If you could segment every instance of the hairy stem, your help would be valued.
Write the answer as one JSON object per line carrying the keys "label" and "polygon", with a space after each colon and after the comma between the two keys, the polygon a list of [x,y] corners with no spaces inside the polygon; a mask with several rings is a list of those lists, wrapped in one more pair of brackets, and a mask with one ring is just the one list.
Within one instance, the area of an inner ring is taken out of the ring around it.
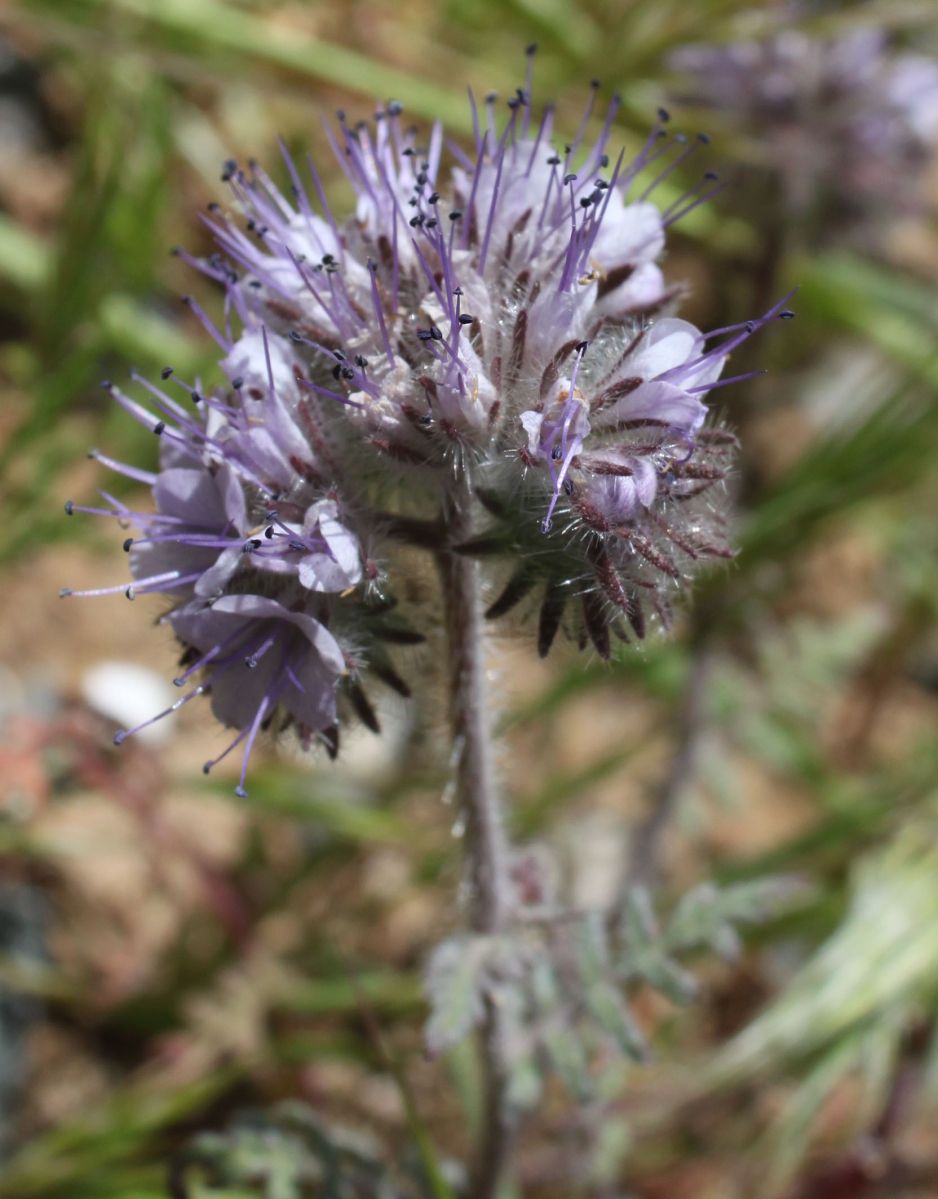
{"label": "hairy stem", "polygon": [[[478,932],[492,935],[504,927],[512,906],[508,848],[494,762],[492,709],[486,681],[485,642],[478,562],[446,548],[439,553],[448,642],[451,719],[455,745],[458,794],[466,825],[466,841],[472,890],[472,925]],[[506,1081],[497,1008],[489,1004],[482,1037],[485,1084],[485,1106],[472,1176],[471,1199],[495,1199],[508,1166],[514,1135],[514,1123],[505,1101]],[[449,546],[465,542],[471,530],[472,500],[468,487],[459,482],[448,497],[445,515]]]}

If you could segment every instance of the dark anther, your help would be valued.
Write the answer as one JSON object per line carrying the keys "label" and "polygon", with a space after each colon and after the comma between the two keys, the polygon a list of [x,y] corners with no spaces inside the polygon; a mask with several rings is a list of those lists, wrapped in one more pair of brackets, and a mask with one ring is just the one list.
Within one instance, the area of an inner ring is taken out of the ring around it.
{"label": "dark anther", "polygon": [[492,91],[486,95],[485,100],[486,104],[493,104],[497,101],[498,97],[498,92]]}
{"label": "dark anther", "polygon": [[221,177],[222,182],[229,182],[237,170],[237,162],[233,159],[229,159],[224,162]]}
{"label": "dark anther", "polygon": [[425,228],[430,229],[434,228],[438,225],[438,221],[435,217],[430,219],[425,222]]}
{"label": "dark anther", "polygon": [[344,367],[341,372],[342,376],[345,380],[354,380],[356,373],[352,368],[348,367]]}
{"label": "dark anther", "polygon": [[335,257],[330,253],[324,254],[321,261],[326,265],[332,265],[335,261]]}
{"label": "dark anther", "polygon": [[356,355],[354,360],[356,365],[363,369],[364,369],[368,366],[367,360],[365,357],[359,354],[360,355]]}
{"label": "dark anther", "polygon": [[745,331],[748,333],[752,333],[755,329],[755,322],[750,320],[750,321],[745,322]]}
{"label": "dark anther", "polygon": [[522,101],[515,97],[513,97],[507,101],[507,106],[513,111],[517,110],[521,105]]}
{"label": "dark anther", "polygon": [[418,201],[417,197],[411,197],[408,201],[408,206],[416,207]]}
{"label": "dark anther", "polygon": [[220,210],[220,205],[217,201],[212,201],[207,204],[207,211],[214,213]]}
{"label": "dark anther", "polygon": [[398,101],[392,100],[387,103],[387,112],[390,117],[397,117],[403,112],[403,105]]}
{"label": "dark anther", "polygon": [[711,140],[710,136],[703,132],[697,133],[697,140],[702,144],[706,145],[710,144]]}
{"label": "dark anther", "polygon": [[72,500],[67,500],[64,505],[64,511],[68,516],[72,516],[74,513],[74,504]]}
{"label": "dark anther", "polygon": [[235,378],[232,382],[232,387],[236,390],[240,390],[244,382],[243,378],[239,376]]}
{"label": "dark anther", "polygon": [[577,179],[577,174],[572,172],[565,175],[563,181],[564,185],[568,185]]}
{"label": "dark anther", "polygon": [[190,394],[190,398],[194,404],[198,404],[202,401],[202,397],[198,391],[193,390]]}
{"label": "dark anther", "polygon": [[165,428],[165,422],[161,420],[155,424],[152,431],[155,435],[160,436],[164,432]]}
{"label": "dark anther", "polygon": [[537,43],[530,43],[525,50],[525,54],[529,57],[534,55],[537,53],[538,45]]}
{"label": "dark anther", "polygon": [[131,537],[129,537],[124,540],[122,548],[125,553],[129,552],[133,543],[134,539]]}
{"label": "dark anther", "polygon": [[249,232],[253,232],[256,228],[256,222],[253,218],[249,218],[246,222],[245,228]]}
{"label": "dark anther", "polygon": [[274,527],[270,524],[265,530],[264,535],[268,540],[273,538],[275,533]]}
{"label": "dark anther", "polygon": [[564,480],[563,489],[566,495],[570,496],[574,493],[575,487],[573,481],[568,478]]}
{"label": "dark anther", "polygon": [[424,341],[428,341],[432,340],[432,332],[428,330],[417,330],[417,336],[419,340]]}
{"label": "dark anther", "polygon": [[100,385],[105,391],[109,391],[113,390],[113,383],[109,380],[102,380]]}
{"label": "dark anther", "polygon": [[475,317],[466,313],[461,313],[458,319],[458,323],[461,325],[470,325],[475,319]]}
{"label": "dark anther", "polygon": [[424,216],[418,214],[409,220],[409,225],[412,227],[417,227],[423,224],[425,219]]}
{"label": "dark anther", "polygon": [[607,154],[603,154],[599,160],[599,164],[602,169],[608,168],[610,162],[610,158]]}
{"label": "dark anther", "polygon": [[67,598],[73,594],[72,588],[64,587],[59,589],[59,598]]}
{"label": "dark anther", "polygon": [[563,455],[562,449],[559,445],[555,445],[551,452],[551,457],[554,461],[558,461],[562,459]]}
{"label": "dark anther", "polygon": [[547,164],[554,166],[561,164],[561,159],[557,154],[550,156],[547,160]]}
{"label": "dark anther", "polygon": [[134,587],[131,585],[126,588],[125,593],[126,598],[131,601],[135,600],[136,594]]}
{"label": "dark anther", "polygon": [[339,379],[343,369],[340,364],[336,364],[332,369],[332,376],[335,381]]}
{"label": "dark anther", "polygon": [[413,147],[405,147],[401,152],[403,156],[410,157],[414,155],[415,151]]}
{"label": "dark anther", "polygon": [[594,78],[590,82],[590,88],[596,90],[600,89],[601,83],[599,79]]}
{"label": "dark anther", "polygon": [[290,330],[288,335],[290,340],[295,343],[299,343],[303,341],[302,336],[297,330]]}
{"label": "dark anther", "polygon": [[582,208],[587,209],[594,203],[593,199],[590,197],[584,197],[580,199],[579,203]]}
{"label": "dark anther", "polygon": [[589,345],[589,340],[584,340],[577,343],[575,347],[575,352],[580,354],[584,354]]}
{"label": "dark anther", "polygon": [[162,368],[160,375],[161,379],[165,380],[169,378],[173,373],[173,368],[169,366]]}
{"label": "dark anther", "polygon": [[426,170],[422,170],[416,175],[416,180],[417,184],[421,187],[426,184],[428,180],[428,176]]}
{"label": "dark anther", "polygon": [[454,221],[460,220],[463,214],[461,210],[454,210],[449,213],[449,220]]}
{"label": "dark anther", "polygon": [[452,291],[452,296],[463,296],[463,291],[461,287],[457,285]]}
{"label": "dark anther", "polygon": [[704,173],[704,179],[708,181],[716,181],[720,178],[717,172],[711,170]]}
{"label": "dark anther", "polygon": [[609,189],[610,185],[608,182],[598,177],[594,182],[594,186],[596,190],[601,192]]}
{"label": "dark anther", "polygon": [[670,119],[670,113],[664,107],[659,107],[657,111],[658,116],[660,121],[667,123]]}
{"label": "dark anther", "polygon": [[435,191],[428,197],[428,202],[430,205],[434,205],[438,203],[440,199],[440,194]]}
{"label": "dark anther", "polygon": [[346,115],[345,111],[341,109],[336,109],[336,118],[340,123],[344,123],[346,119]]}
{"label": "dark anther", "polygon": [[435,326],[431,326],[430,333],[433,340],[439,341],[443,341],[443,335],[440,329]]}
{"label": "dark anther", "polygon": [[778,314],[780,319],[787,320],[794,319],[795,315],[796,315],[794,311],[789,309],[785,309],[787,310],[783,310]]}

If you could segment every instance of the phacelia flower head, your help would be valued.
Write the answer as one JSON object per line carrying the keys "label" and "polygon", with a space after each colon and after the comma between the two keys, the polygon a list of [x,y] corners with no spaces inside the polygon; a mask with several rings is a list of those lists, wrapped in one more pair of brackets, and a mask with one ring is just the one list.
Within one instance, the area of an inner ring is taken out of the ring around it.
{"label": "phacelia flower head", "polygon": [[[162,438],[160,470],[152,475],[101,457],[102,463],[151,487],[156,511],[140,514],[109,495],[107,512],[139,531],[128,543],[132,576],[131,593],[158,591],[173,603],[165,617],[184,647],[181,705],[203,691],[248,757],[260,729],[294,725],[305,742],[318,737],[334,750],[343,694],[368,725],[377,723],[359,682],[365,669],[406,692],[383,645],[417,638],[403,622],[391,620],[384,596],[395,558],[389,540],[409,530],[423,548],[495,553],[510,560],[507,585],[489,612],[498,617],[529,592],[540,594],[539,648],[546,652],[560,627],[608,657],[610,632],[644,634],[647,612],[668,623],[669,600],[702,558],[727,555],[724,482],[736,442],[710,420],[707,395],[721,380],[728,355],[767,320],[790,314],[779,304],[759,320],[706,334],[669,314],[677,293],[666,285],[659,264],[668,228],[721,186],[708,169],[682,194],[672,184],[707,140],[670,133],[665,111],[634,158],[611,148],[617,96],[597,115],[598,84],[571,140],[557,141],[552,108],[535,117],[529,76],[500,115],[495,96],[471,105],[475,134],[471,148],[446,147],[438,124],[423,141],[395,101],[379,107],[372,123],[340,121],[328,131],[337,162],[356,195],[352,216],[336,218],[312,163],[301,169],[283,152],[289,187],[286,195],[258,165],[224,164],[234,212],[212,205],[207,219],[219,249],[208,260],[187,259],[223,292],[223,327],[189,301],[220,349],[226,387],[205,391],[165,371],[161,387],[138,379],[150,406],[110,388],[118,403]],[[447,501],[455,482],[495,518],[471,537],[447,528]],[[660,186],[669,179],[670,203],[658,205]]]}
{"label": "phacelia flower head", "polygon": [[869,28],[828,40],[790,28],[764,40],[715,45],[689,45],[673,53],[671,64],[683,79],[679,88],[682,98],[722,112],[754,137],[754,150],[764,157],[765,167],[778,173],[778,193],[788,210],[801,220],[814,217],[829,231],[861,227],[866,240],[889,219],[923,209],[922,176],[938,142],[938,62],[921,54],[893,52],[884,33]]}
{"label": "phacelia flower head", "polygon": [[[337,745],[340,695],[374,728],[378,722],[360,683],[368,638],[396,635],[385,619],[386,603],[378,594],[378,568],[368,557],[332,477],[335,464],[313,448],[300,393],[292,371],[292,346],[276,335],[248,324],[239,339],[224,345],[223,369],[232,377],[229,389],[212,394],[180,380],[167,367],[160,387],[135,376],[146,403],[108,383],[104,385],[119,405],[161,439],[160,470],[149,473],[93,452],[102,465],[152,488],[153,512],[135,511],[106,491],[104,508],[67,504],[65,510],[111,516],[138,534],[125,539],[132,579],[114,586],[88,591],[62,590],[68,596],[163,594],[173,604],[163,617],[182,645],[181,670],[173,682],[184,691],[170,712],[207,693],[217,719],[237,733],[228,746],[205,770],[243,744],[242,791],[252,747],[261,728],[294,726],[305,744],[317,738],[333,753]],[[380,676],[400,691],[408,691],[380,647],[373,652]],[[405,629],[397,629],[397,640],[416,639]],[[139,729],[118,732],[117,744]]]}
{"label": "phacelia flower head", "polygon": [[479,108],[470,94],[475,135],[471,152],[452,147],[453,166],[443,169],[443,133],[437,124],[423,143],[394,102],[379,108],[372,123],[350,124],[343,114],[328,132],[337,160],[357,198],[354,216],[339,223],[326,204],[322,185],[311,165],[307,183],[287,157],[291,194],[283,195],[262,170],[229,163],[225,173],[241,216],[211,220],[225,265],[207,265],[260,321],[289,338],[304,369],[298,380],[337,454],[356,457],[358,476],[407,479],[401,502],[432,516],[453,469],[467,473],[500,515],[499,546],[522,557],[510,595],[543,583],[555,632],[561,592],[582,601],[582,623],[600,653],[608,654],[609,605],[627,613],[635,631],[644,630],[644,599],[666,622],[669,596],[702,557],[727,555],[720,486],[731,465],[733,439],[707,427],[707,402],[730,352],[768,319],[789,313],[779,305],[761,319],[707,336],[667,314],[677,294],[666,286],[659,264],[668,228],[722,186],[710,170],[664,208],[655,203],[661,184],[686,166],[708,140],[670,133],[665,111],[634,158],[610,151],[617,96],[597,115],[598,84],[572,140],[557,142],[552,108],[536,118],[531,105],[530,72],[500,118],[496,96]]}

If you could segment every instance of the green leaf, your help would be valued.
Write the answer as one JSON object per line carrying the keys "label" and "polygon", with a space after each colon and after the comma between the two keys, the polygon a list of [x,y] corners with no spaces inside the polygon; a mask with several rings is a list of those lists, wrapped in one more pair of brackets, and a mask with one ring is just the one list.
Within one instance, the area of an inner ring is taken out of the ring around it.
{"label": "green leaf", "polygon": [[762,879],[721,889],[709,882],[701,884],[681,898],[668,924],[664,940],[670,952],[680,953],[708,946],[722,957],[731,959],[738,953],[740,941],[733,925],[743,923],[754,923],[767,919],[806,890],[799,880],[790,879]]}
{"label": "green leaf", "polygon": [[601,917],[597,914],[581,922],[575,931],[575,946],[583,1002],[600,1029],[611,1038],[622,1052],[638,1061],[646,1057],[647,1045],[613,977],[606,936]]}
{"label": "green leaf", "polygon": [[697,987],[694,978],[668,956],[656,923],[648,895],[644,888],[634,888],[626,897],[620,919],[620,932],[622,941],[617,960],[617,974],[624,980],[641,980],[676,1003],[686,1003],[696,995]]}
{"label": "green leaf", "polygon": [[450,937],[435,948],[429,960],[426,971],[426,991],[431,1007],[431,1014],[425,1032],[426,1042],[431,1053],[444,1052],[463,1039],[473,1027],[481,1022],[485,1013],[487,974],[493,948],[492,938],[477,935]]}

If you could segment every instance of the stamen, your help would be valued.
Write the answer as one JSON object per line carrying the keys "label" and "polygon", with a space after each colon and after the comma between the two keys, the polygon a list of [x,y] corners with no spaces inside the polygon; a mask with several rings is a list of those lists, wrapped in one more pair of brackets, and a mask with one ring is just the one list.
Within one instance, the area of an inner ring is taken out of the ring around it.
{"label": "stamen", "polygon": [[186,695],[182,697],[167,708],[154,716],[127,730],[118,730],[113,737],[113,745],[120,746],[130,737],[160,720],[179,710],[193,699],[205,693],[206,685],[199,685]]}

